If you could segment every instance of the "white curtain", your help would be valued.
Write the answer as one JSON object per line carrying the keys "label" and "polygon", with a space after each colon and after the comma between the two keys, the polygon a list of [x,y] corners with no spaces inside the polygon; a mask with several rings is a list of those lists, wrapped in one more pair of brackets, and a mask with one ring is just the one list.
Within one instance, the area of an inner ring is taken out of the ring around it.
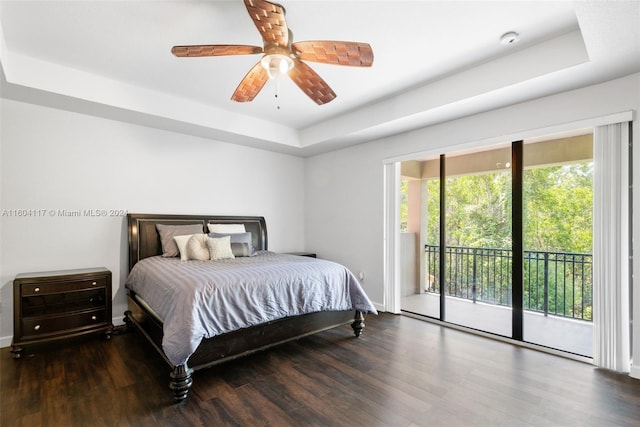
{"label": "white curtain", "polygon": [[593,280],[594,365],[622,372],[628,372],[630,368],[630,304],[629,299],[630,273],[629,170],[629,122],[596,127],[594,135],[594,153]]}
{"label": "white curtain", "polygon": [[384,164],[384,190],[385,204],[384,221],[385,225],[384,230],[385,239],[384,246],[384,283],[385,293],[384,300],[385,311],[397,314],[401,313],[401,290],[400,265],[400,183],[400,162],[394,162]]}

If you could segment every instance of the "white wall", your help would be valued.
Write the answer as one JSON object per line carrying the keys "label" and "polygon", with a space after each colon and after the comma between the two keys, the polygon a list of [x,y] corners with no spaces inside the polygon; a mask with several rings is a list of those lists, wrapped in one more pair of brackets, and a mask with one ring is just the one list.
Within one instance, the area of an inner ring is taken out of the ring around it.
{"label": "white wall", "polygon": [[[0,209],[5,212],[0,221],[0,346],[9,345],[13,330],[12,281],[16,273],[103,266],[113,271],[113,317],[119,323],[126,308],[124,285],[127,273],[127,250],[126,217],[61,217],[48,211],[62,209],[117,209],[135,213],[166,213],[256,215],[265,216],[269,235],[269,249],[276,251],[299,251],[304,249],[304,160],[300,158],[43,107],[1,99],[0,169],[1,189]],[[45,209],[43,216],[17,217],[7,215],[11,209]]]}
{"label": "white wall", "polygon": [[[440,148],[444,152],[453,150],[456,146],[485,140],[496,140],[504,136],[506,143],[519,133],[631,110],[640,110],[640,73],[621,79],[480,114],[309,158],[306,164],[306,250],[316,251],[322,256],[342,262],[354,271],[364,271],[366,276],[363,286],[371,298],[379,304],[384,304],[383,269],[384,238],[383,233],[383,161],[387,159]],[[634,209],[633,218],[635,253],[640,255],[640,171],[634,175]],[[633,282],[636,318],[634,324],[634,352],[640,360],[640,274],[636,274]],[[634,165],[640,165],[640,126],[637,119],[634,123],[634,142],[638,148],[633,152]],[[634,260],[635,271],[640,271],[639,255]]]}

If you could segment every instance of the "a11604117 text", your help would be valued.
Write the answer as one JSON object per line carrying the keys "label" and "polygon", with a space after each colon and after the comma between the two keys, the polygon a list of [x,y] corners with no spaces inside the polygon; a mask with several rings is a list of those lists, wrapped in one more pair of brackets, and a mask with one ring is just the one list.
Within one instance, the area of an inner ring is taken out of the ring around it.
{"label": "a11604117 text", "polygon": [[128,210],[118,209],[33,209],[2,209],[1,214],[2,217],[120,217],[128,215]]}

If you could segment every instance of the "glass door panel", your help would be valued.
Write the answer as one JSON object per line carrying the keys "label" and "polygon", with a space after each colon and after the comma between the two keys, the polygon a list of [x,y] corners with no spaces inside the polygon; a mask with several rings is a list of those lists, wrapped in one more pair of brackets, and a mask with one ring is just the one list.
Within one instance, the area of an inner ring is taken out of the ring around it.
{"label": "glass door panel", "polygon": [[401,189],[401,217],[406,225],[401,231],[401,279],[402,285],[401,310],[412,313],[440,319],[440,296],[439,283],[437,279],[439,272],[438,266],[439,260],[438,244],[440,236],[439,232],[440,204],[440,176],[439,158],[435,156],[418,161],[414,161],[403,163],[402,170],[403,180],[406,180]]}
{"label": "glass door panel", "polygon": [[524,144],[523,200],[524,216],[523,339],[529,342],[585,356],[592,357],[592,235],[593,183],[592,134],[575,136],[575,137]]}
{"label": "glass door panel", "polygon": [[445,269],[439,277],[445,284],[446,292],[444,321],[508,337],[512,336],[512,263],[511,196],[512,184],[510,164],[511,154],[510,145],[506,144],[485,149],[481,151],[447,155],[445,171],[446,179],[445,189],[446,221]]}

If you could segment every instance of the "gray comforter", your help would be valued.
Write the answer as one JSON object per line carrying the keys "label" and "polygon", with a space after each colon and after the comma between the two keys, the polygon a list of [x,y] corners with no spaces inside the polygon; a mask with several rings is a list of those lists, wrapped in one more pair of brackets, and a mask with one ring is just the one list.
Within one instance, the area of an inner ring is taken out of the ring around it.
{"label": "gray comforter", "polygon": [[312,258],[259,251],[256,256],[214,261],[182,261],[178,258],[151,257],[139,261],[132,270],[126,282],[126,286],[137,293],[164,320],[163,350],[173,365],[185,364],[203,339],[284,317],[319,311],[355,310],[377,313],[375,308],[352,273],[346,267],[333,262]]}

